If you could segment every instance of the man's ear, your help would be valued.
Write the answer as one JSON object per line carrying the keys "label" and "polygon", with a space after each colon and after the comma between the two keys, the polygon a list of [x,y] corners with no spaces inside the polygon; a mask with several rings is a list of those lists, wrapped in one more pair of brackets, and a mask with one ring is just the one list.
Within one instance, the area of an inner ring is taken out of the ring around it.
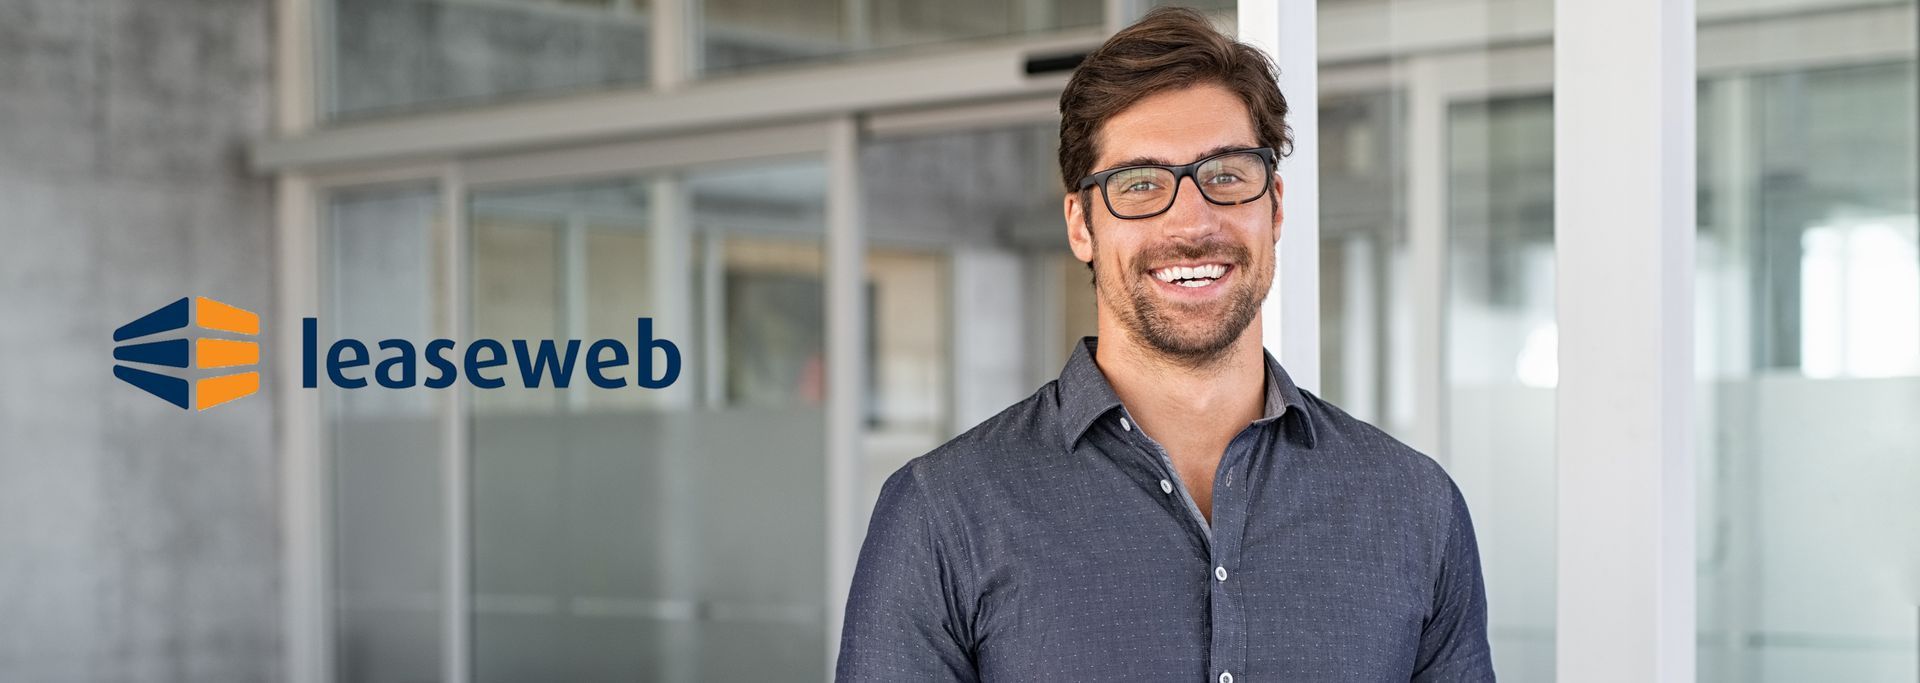
{"label": "man's ear", "polygon": [[1083,263],[1092,263],[1094,251],[1086,214],[1087,206],[1081,201],[1082,193],[1070,192],[1064,196],[1063,209],[1069,244],[1075,257]]}

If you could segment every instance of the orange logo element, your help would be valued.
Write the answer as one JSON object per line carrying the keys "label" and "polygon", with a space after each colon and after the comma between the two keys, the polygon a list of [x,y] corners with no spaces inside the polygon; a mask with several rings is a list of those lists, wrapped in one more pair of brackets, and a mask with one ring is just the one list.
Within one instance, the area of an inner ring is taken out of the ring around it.
{"label": "orange logo element", "polygon": [[[113,354],[116,361],[172,368],[216,369],[258,365],[260,357],[258,342],[205,336],[207,332],[253,337],[261,332],[258,314],[205,297],[182,298],[116,329],[113,336],[117,345]],[[257,369],[204,377],[194,380],[116,363],[114,376],[181,408],[202,410],[258,392],[260,379]],[[190,323],[202,329],[202,336],[187,336],[132,343],[120,343],[186,329]]]}

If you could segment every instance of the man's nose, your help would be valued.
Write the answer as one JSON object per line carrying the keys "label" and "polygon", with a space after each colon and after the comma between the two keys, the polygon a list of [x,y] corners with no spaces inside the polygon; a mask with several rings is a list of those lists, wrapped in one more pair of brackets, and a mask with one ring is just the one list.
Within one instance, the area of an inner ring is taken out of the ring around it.
{"label": "man's nose", "polygon": [[1200,191],[1197,177],[1189,176],[1178,180],[1174,202],[1163,217],[1165,221],[1164,229],[1171,233],[1188,235],[1195,238],[1202,237],[1218,230],[1218,207],[1207,201]]}

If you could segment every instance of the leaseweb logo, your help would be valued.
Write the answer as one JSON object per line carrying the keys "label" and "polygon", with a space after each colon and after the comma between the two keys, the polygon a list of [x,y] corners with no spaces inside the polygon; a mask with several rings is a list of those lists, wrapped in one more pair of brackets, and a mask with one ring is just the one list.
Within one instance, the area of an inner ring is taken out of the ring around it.
{"label": "leaseweb logo", "polygon": [[[629,386],[627,365],[633,365],[631,386],[649,389],[667,388],[678,379],[682,360],[677,346],[670,341],[654,338],[651,318],[636,318],[637,344],[631,350],[619,340],[601,339],[582,347],[581,340],[541,341],[477,339],[450,359],[457,346],[451,339],[432,339],[420,347],[405,339],[385,339],[370,345],[357,339],[337,339],[320,355],[317,318],[302,319],[302,388],[316,388],[324,365],[326,379],[340,388],[359,389],[373,384],[394,390],[419,386],[436,389],[451,387],[464,372],[470,384],[481,389],[501,388],[516,374],[521,386],[537,389],[550,380],[554,388],[569,389],[577,366],[582,366],[591,385],[609,390]],[[216,369],[259,364],[260,352],[257,342],[204,336],[192,336],[116,346],[113,356],[118,361],[176,368]],[[210,332],[251,337],[260,334],[259,316],[249,311],[202,296],[177,300],[115,330],[114,340],[118,343],[187,328],[190,323]],[[258,370],[192,379],[116,364],[114,376],[184,409],[192,407],[202,410],[258,392],[260,381]],[[656,377],[656,355],[665,361]],[[518,372],[501,370],[512,362]]]}
{"label": "leaseweb logo", "polygon": [[[549,375],[555,388],[569,388],[577,362],[584,359],[585,373],[594,386],[610,390],[629,386],[623,369],[630,361],[628,348],[618,340],[602,339],[590,343],[582,357],[580,340],[540,340],[534,345],[523,339],[510,340],[511,357],[500,340],[476,338],[457,358],[464,362],[456,363],[447,355],[457,347],[451,339],[433,339],[420,348],[405,339],[385,339],[376,343],[384,356],[369,374],[373,382],[384,388],[399,389],[421,385],[435,389],[448,388],[463,372],[474,387],[493,390],[507,385],[506,378],[517,374],[523,387],[538,388]],[[636,318],[637,345],[630,356],[635,368],[633,386],[656,390],[671,385],[680,373],[681,359],[677,346],[664,339],[653,339],[652,318]],[[324,361],[327,379],[337,386],[354,390],[369,386],[369,376],[360,375],[360,369],[374,363],[368,344],[356,339],[340,339],[329,346]],[[302,320],[302,387],[316,387],[322,361],[318,356],[318,320],[310,317]],[[665,359],[664,369],[656,379],[653,369],[656,349]],[[510,359],[517,364],[517,372],[488,372],[509,364]],[[423,379],[419,376],[430,367],[434,374]]]}
{"label": "leaseweb logo", "polygon": [[[184,337],[118,345],[113,351],[114,360],[186,370],[190,363],[200,369],[215,369],[258,364],[259,352],[257,342],[198,336]],[[204,297],[193,298],[190,316],[190,299],[184,297],[117,328],[112,336],[116,344],[186,328],[191,321],[204,330],[251,337],[259,334],[259,318],[255,313]],[[118,364],[112,369],[116,377],[185,410],[190,406],[201,410],[255,393],[259,387],[258,371],[236,372],[194,380]]]}

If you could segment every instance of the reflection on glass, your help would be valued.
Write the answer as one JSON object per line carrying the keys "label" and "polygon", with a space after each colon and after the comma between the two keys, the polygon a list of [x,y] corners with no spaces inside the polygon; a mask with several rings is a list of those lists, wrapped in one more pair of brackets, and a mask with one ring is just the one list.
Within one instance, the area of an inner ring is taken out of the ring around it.
{"label": "reflection on glass", "polygon": [[1151,0],[1150,5],[1154,7],[1167,6],[1177,6],[1188,7],[1206,12],[1216,12],[1231,13],[1237,8],[1237,2],[1233,0]]}
{"label": "reflection on glass", "polygon": [[1868,217],[1809,227],[1802,236],[1801,293],[1803,316],[1800,353],[1803,373],[1811,378],[1862,377],[1894,377],[1920,374],[1920,277],[1920,255],[1916,255],[1913,215]]}
{"label": "reflection on glass", "polygon": [[474,335],[501,338],[635,338],[635,318],[652,316],[683,354],[682,374],[672,389],[477,389],[472,411],[473,667],[476,680],[668,681],[819,680],[826,668],[824,417],[819,401],[824,324],[818,298],[824,190],[819,163],[796,163],[478,192],[470,199]]}
{"label": "reflection on glass", "polygon": [[731,71],[754,66],[825,59],[878,50],[992,38],[1029,33],[1098,26],[1102,17],[1102,0],[989,0],[961,3],[932,0],[896,0],[876,2],[845,2],[841,0],[701,0],[699,8],[702,15],[700,41],[703,66],[707,72]]}
{"label": "reflection on glass", "polygon": [[644,85],[650,74],[648,0],[332,0],[321,3],[327,14],[323,107],[326,118],[349,118],[452,106],[468,106],[527,96]]}
{"label": "reflection on glass", "polygon": [[[443,444],[436,421],[436,393],[421,391],[350,391],[320,382],[329,453],[334,671],[339,680],[395,683],[437,679],[440,671],[443,522],[440,465]],[[432,229],[437,219],[438,193],[430,186],[343,191],[332,194],[325,203],[324,308],[319,336],[324,339],[433,339],[435,314],[446,303],[435,298]]]}
{"label": "reflection on glass", "polygon": [[1525,0],[1492,8],[1484,3],[1461,3],[1440,14],[1402,3],[1322,3],[1320,17],[1321,329],[1323,396],[1443,462],[1468,501],[1477,531],[1489,604],[1489,633],[1496,672],[1505,680],[1551,680],[1554,671],[1555,557],[1554,385],[1557,380],[1553,266],[1552,2]]}
{"label": "reflection on glass", "polygon": [[955,131],[867,141],[860,157],[869,249],[867,254],[878,361],[873,368],[860,516],[863,522],[884,478],[906,462],[1022,399],[1056,376],[1074,342],[1093,331],[1093,299],[1088,270],[1068,253],[1060,206],[1063,190],[1054,155],[1058,125],[1042,124]]}
{"label": "reflection on glass", "polygon": [[726,310],[727,401],[731,404],[753,406],[802,406],[817,409],[824,405],[826,394],[824,369],[825,355],[823,253],[818,242],[783,243],[761,239],[733,239],[724,243]]}
{"label": "reflection on glass", "polygon": [[[1390,292],[1400,291],[1387,281],[1402,269],[1388,259],[1406,259],[1402,149],[1392,136],[1404,133],[1395,100],[1388,93],[1328,94],[1321,101],[1321,275],[1322,393],[1353,415],[1398,435],[1412,432],[1411,418],[1402,411],[1387,413],[1385,395],[1408,392],[1405,362],[1388,356],[1389,342],[1407,335],[1387,333],[1388,320],[1403,322],[1389,312]],[[1396,373],[1393,392],[1388,391],[1389,372]]]}
{"label": "reflection on glass", "polygon": [[1553,113],[1550,95],[1479,99],[1453,105],[1448,109],[1447,250],[1445,445],[1449,468],[1469,498],[1480,540],[1489,605],[1489,633],[1501,673],[1520,679],[1550,678],[1555,614],[1555,545],[1554,388],[1557,382],[1553,218]]}
{"label": "reflection on glass", "polygon": [[928,451],[943,438],[948,427],[950,393],[947,362],[950,357],[951,319],[948,260],[937,250],[872,247],[867,256],[874,353],[869,378],[868,423],[870,432],[903,437],[914,435],[925,437]]}
{"label": "reflection on glass", "polygon": [[[1703,73],[1699,111],[1700,188],[1696,323],[1699,400],[1699,673],[1701,681],[1910,681],[1919,669],[1920,505],[1912,504],[1920,479],[1920,302],[1920,250],[1916,250],[1916,92],[1911,3],[1854,6],[1820,20],[1768,20],[1767,68]],[[1858,35],[1822,30],[1831,21],[1882,22],[1910,27],[1893,50]],[[1728,39],[1710,42],[1703,26],[1701,64],[1746,52],[1754,39],[1727,28]]]}

